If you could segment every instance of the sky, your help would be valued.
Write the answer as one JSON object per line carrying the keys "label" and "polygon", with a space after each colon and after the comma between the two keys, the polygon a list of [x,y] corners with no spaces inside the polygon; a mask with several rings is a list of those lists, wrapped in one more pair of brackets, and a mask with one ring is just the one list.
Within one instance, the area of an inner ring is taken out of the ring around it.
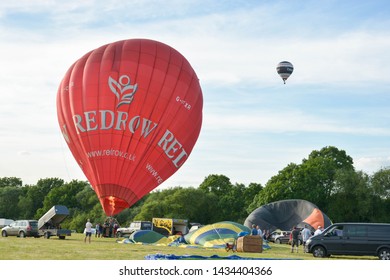
{"label": "sky", "polygon": [[[0,177],[16,177],[22,179],[23,184],[35,184],[40,179],[57,177],[66,181],[86,179],[70,152],[59,129],[56,110],[56,96],[59,84],[71,64],[89,51],[106,44],[120,40],[135,38],[153,39],[169,45],[185,56],[199,77],[204,100],[202,129],[195,147],[185,164],[159,187],[199,186],[209,174],[219,174],[227,176],[233,184],[265,183],[290,163],[300,164],[312,151],[328,146],[335,146],[353,158],[355,168],[371,174],[390,165],[390,55],[390,4],[387,0],[365,1],[345,0],[303,1],[264,1],[160,0],[136,1],[111,0],[93,1],[18,0],[0,2]],[[276,72],[276,65],[285,59],[294,65],[294,71],[285,85]]]}

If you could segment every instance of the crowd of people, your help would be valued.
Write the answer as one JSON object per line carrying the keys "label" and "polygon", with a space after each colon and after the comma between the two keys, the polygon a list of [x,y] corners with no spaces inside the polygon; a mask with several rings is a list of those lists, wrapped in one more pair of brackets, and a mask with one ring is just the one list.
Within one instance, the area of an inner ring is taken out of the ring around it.
{"label": "crowd of people", "polygon": [[[115,218],[108,218],[102,223],[96,223],[95,228],[95,233],[94,233],[96,238],[107,237],[114,237],[116,236],[116,232],[119,227],[119,225]],[[88,239],[89,244],[90,243],[93,230],[92,231],[93,225],[90,221],[90,219],[88,219],[85,225],[85,235],[84,242],[86,243]]]}
{"label": "crowd of people", "polygon": [[[302,230],[300,229],[296,226],[294,226],[290,234],[289,241],[291,245],[291,252],[292,254],[295,250],[298,254],[298,248],[300,244],[300,235],[301,235],[303,243],[301,244],[304,246],[309,238],[316,235],[321,234],[323,230],[324,230],[322,226],[318,226],[318,227],[313,234],[308,225],[305,225],[303,229]],[[262,231],[258,225],[253,224],[252,227],[251,231],[251,235],[260,235],[265,240],[267,240],[269,236],[269,230],[266,230]]]}
{"label": "crowd of people", "polygon": [[294,226],[292,231],[290,235],[291,243],[291,253],[295,252],[294,251],[294,246],[298,254],[298,248],[300,244],[299,239],[299,235],[303,236],[302,237],[303,244],[301,245],[305,246],[308,239],[311,237],[322,233],[323,231],[324,230],[322,226],[318,226],[318,227],[314,233],[309,229],[308,225],[305,225],[303,229],[301,230],[295,226]]}
{"label": "crowd of people", "polygon": [[260,227],[257,225],[253,224],[252,226],[251,235],[257,235],[261,236],[264,240],[267,240],[269,236],[270,233],[269,230],[266,230],[262,231]]}

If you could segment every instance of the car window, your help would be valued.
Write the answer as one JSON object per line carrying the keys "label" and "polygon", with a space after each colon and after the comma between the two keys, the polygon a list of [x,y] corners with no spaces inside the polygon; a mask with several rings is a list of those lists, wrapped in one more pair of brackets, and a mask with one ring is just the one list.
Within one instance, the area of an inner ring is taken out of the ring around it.
{"label": "car window", "polygon": [[37,226],[38,223],[36,221],[32,221],[31,220],[30,225],[34,227]]}
{"label": "car window", "polygon": [[147,230],[151,230],[152,228],[152,224],[150,223],[143,223],[142,228],[142,229]]}
{"label": "car window", "polygon": [[387,226],[377,225],[373,225],[369,227],[368,226],[368,231],[372,237],[381,237],[385,235],[385,236],[389,234],[390,228]]}
{"label": "car window", "polygon": [[329,230],[326,234],[326,236],[341,236],[339,237],[343,236],[343,232],[344,226],[340,225],[336,226],[335,226]]}
{"label": "car window", "polygon": [[135,229],[139,228],[139,222],[132,222],[130,226],[130,228],[134,228]]}
{"label": "car window", "polygon": [[345,234],[350,237],[363,237],[367,236],[367,226],[361,225],[354,225],[352,226],[347,226],[345,230]]}

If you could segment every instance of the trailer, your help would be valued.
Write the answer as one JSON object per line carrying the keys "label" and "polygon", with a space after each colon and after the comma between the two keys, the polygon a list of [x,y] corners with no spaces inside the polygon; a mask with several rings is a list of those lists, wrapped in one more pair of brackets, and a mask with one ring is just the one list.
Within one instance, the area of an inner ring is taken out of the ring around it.
{"label": "trailer", "polygon": [[62,205],[55,205],[41,217],[38,221],[38,227],[39,235],[47,239],[53,236],[57,236],[61,239],[65,239],[65,237],[71,235],[71,230],[67,229],[62,229],[61,224],[65,218],[69,215],[69,211],[67,207]]}

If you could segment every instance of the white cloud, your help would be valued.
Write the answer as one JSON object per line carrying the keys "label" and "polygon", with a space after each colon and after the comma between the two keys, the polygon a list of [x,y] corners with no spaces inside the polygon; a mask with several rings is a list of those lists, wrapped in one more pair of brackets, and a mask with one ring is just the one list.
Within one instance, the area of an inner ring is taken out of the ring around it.
{"label": "white cloud", "polygon": [[[357,155],[356,166],[366,170],[373,170],[389,162],[386,157],[380,159],[377,154],[367,150],[367,140],[375,142],[384,155],[388,153],[385,140],[389,135],[388,99],[390,65],[384,62],[390,47],[390,31],[386,29],[389,19],[372,16],[362,19],[349,14],[333,16],[334,9],[329,3],[320,7],[314,0],[294,11],[296,3],[273,2],[269,4],[259,4],[255,2],[238,1],[233,8],[224,1],[124,1],[1,1],[0,6],[0,63],[0,92],[2,100],[0,104],[0,152],[5,159],[0,165],[0,176],[17,176],[29,183],[34,183],[41,177],[85,178],[69,152],[58,130],[55,104],[58,85],[71,64],[87,52],[104,44],[127,38],[149,38],[161,41],[174,47],[187,58],[199,76],[204,92],[204,124],[198,143],[188,161],[166,184],[200,182],[211,173],[224,173],[235,182],[265,181],[291,161],[298,162],[309,154],[312,149],[320,149],[322,144],[340,143],[347,152],[349,147]],[[290,60],[296,67],[286,86],[276,74],[276,64],[282,60]],[[30,16],[17,21],[18,14]]]}
{"label": "white cloud", "polygon": [[370,174],[374,173],[378,171],[383,168],[389,168],[390,166],[390,156],[386,156],[388,157],[362,157],[354,160],[354,165],[356,170],[362,170],[367,173]]}

